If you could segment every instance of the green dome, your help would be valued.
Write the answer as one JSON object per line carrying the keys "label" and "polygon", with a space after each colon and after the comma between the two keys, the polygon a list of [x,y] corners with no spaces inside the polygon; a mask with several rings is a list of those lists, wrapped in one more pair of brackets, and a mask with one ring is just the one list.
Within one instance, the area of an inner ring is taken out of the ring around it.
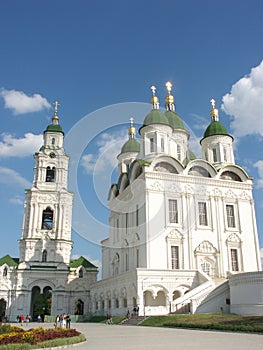
{"label": "green dome", "polygon": [[169,125],[169,122],[166,116],[161,111],[157,109],[153,109],[145,118],[144,121],[143,126],[151,125],[152,124],[160,124]]}
{"label": "green dome", "polygon": [[139,152],[140,150],[140,145],[138,141],[134,139],[130,139],[122,146],[121,151],[121,153],[132,152]]}
{"label": "green dome", "polygon": [[230,136],[227,131],[226,129],[220,122],[216,121],[212,121],[208,127],[207,128],[204,134],[204,138],[211,136],[218,135],[223,135]]}
{"label": "green dome", "polygon": [[60,132],[64,134],[62,128],[59,124],[52,124],[48,125],[45,131],[45,132],[49,131],[54,132]]}
{"label": "green dome", "polygon": [[176,112],[168,110],[168,111],[165,112],[165,116],[167,117],[169,124],[173,129],[184,129],[184,124],[181,118]]}

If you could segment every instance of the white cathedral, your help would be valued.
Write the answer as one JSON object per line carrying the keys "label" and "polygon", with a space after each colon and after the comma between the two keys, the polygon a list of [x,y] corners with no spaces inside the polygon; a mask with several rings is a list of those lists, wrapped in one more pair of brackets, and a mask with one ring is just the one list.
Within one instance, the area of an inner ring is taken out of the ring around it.
{"label": "white cathedral", "polygon": [[226,312],[251,315],[263,315],[263,274],[261,267],[257,229],[252,191],[253,181],[243,168],[235,164],[233,148],[233,138],[219,121],[218,109],[212,99],[211,120],[200,142],[202,157],[197,159],[189,149],[189,133],[185,128],[182,120],[175,110],[174,98],[171,93],[171,84],[167,83],[167,94],[164,114],[159,108],[159,101],[152,86],[152,109],[146,117],[139,131],[140,141],[136,141],[136,130],[131,119],[128,139],[118,156],[118,181],[111,186],[109,194],[109,237],[102,241],[102,280],[97,280],[98,268],[82,257],[76,260],[69,260],[72,247],[71,226],[73,194],[67,190],[68,167],[69,158],[63,147],[64,134],[59,123],[56,104],[52,122],[44,132],[44,144],[35,155],[34,178],[32,188],[26,191],[23,227],[20,242],[20,259],[11,258],[8,254],[0,259],[0,315],[13,319],[19,314],[31,314],[35,316],[39,311],[39,304],[43,305],[43,315],[54,315],[66,312],[77,315],[104,315],[109,312],[115,315],[125,315],[128,309],[139,308],[139,315],[162,315],[181,312],[188,313]]}

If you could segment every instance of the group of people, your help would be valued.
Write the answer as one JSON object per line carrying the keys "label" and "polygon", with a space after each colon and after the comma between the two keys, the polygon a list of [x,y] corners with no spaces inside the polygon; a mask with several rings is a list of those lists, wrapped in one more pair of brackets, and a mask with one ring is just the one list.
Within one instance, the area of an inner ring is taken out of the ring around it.
{"label": "group of people", "polygon": [[132,317],[138,317],[139,313],[139,307],[138,305],[134,307],[131,315],[129,309],[127,311],[126,315],[127,319],[130,319]]}
{"label": "group of people", "polygon": [[69,312],[68,314],[65,314],[57,315],[55,319],[55,323],[54,324],[55,328],[70,328],[70,324],[71,320]]}
{"label": "group of people", "polygon": [[32,319],[30,315],[26,315],[26,318],[23,314],[21,315],[17,315],[16,319],[17,323],[21,323],[22,326],[24,322],[28,323],[31,322]]}

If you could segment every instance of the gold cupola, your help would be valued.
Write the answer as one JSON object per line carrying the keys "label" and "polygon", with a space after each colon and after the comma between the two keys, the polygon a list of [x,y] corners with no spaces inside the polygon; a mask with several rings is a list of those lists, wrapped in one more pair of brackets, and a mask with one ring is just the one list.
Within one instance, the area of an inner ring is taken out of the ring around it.
{"label": "gold cupola", "polygon": [[134,139],[136,134],[136,129],[133,124],[134,123],[134,119],[132,116],[130,119],[130,126],[128,130],[129,139]]}
{"label": "gold cupola", "polygon": [[167,91],[168,93],[165,99],[165,106],[167,111],[175,111],[174,97],[171,93],[172,85],[172,83],[168,81],[166,84]]}
{"label": "gold cupola", "polygon": [[212,108],[210,112],[210,116],[212,121],[219,121],[219,114],[218,110],[215,106],[215,102],[216,102],[213,98],[209,101],[211,102]]}
{"label": "gold cupola", "polygon": [[159,100],[157,96],[155,95],[156,89],[157,88],[153,85],[154,86],[151,86],[152,93],[152,97],[150,102],[151,102],[153,110],[154,109],[159,109]]}

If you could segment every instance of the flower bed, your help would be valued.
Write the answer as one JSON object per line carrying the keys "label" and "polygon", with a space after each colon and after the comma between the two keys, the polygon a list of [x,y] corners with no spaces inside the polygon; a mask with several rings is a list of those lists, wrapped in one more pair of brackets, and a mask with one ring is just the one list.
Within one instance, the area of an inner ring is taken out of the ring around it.
{"label": "flower bed", "polygon": [[[24,330],[18,327],[8,326],[4,326],[8,327],[3,333],[0,326],[0,346],[3,345],[22,343],[35,344],[45,341],[60,338],[65,338],[74,337],[82,334],[74,329],[67,329],[63,328],[53,329],[33,328],[28,330]],[[7,331],[9,327],[9,332]]]}

